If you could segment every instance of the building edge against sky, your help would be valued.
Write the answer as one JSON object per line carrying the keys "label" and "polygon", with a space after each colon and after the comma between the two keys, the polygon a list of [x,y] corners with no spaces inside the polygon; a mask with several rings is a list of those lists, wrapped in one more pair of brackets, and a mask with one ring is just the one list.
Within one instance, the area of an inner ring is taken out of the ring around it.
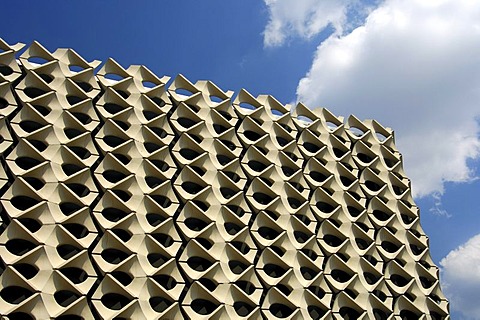
{"label": "building edge against sky", "polygon": [[72,49],[59,49],[52,53],[35,42],[16,58],[23,45],[11,46],[0,40],[0,150],[2,154],[0,172],[3,231],[0,236],[1,276],[0,313],[11,319],[80,318],[196,319],[200,318],[277,319],[449,319],[448,303],[441,290],[437,268],[430,257],[427,238],[420,225],[418,210],[410,194],[410,182],[403,172],[401,155],[395,147],[392,131],[373,120],[361,121],[351,115],[345,122],[325,109],[310,110],[301,103],[292,109],[268,95],[254,97],[244,90],[237,93],[223,91],[210,81],[189,82],[184,76],[159,78],[142,65],[125,68],[110,59],[95,73],[101,62],[87,62]]}

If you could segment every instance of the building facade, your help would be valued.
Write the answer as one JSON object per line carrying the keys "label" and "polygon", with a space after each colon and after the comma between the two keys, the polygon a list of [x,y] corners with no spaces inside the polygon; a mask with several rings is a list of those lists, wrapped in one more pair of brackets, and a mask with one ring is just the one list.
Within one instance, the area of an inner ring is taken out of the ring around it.
{"label": "building facade", "polygon": [[419,211],[411,196],[410,183],[402,168],[402,158],[395,146],[392,130],[373,120],[361,121],[352,115],[346,121],[323,108],[311,110],[302,104],[285,106],[269,95],[252,96],[248,91],[225,92],[210,81],[191,82],[184,77],[159,77],[143,66],[130,66],[127,70],[110,58],[96,74],[100,61],[88,62],[71,49],[59,49],[52,53],[36,42],[23,50],[21,44],[11,46],[0,39],[0,196],[2,205],[0,243],[0,313],[7,319],[282,319],[449,319],[448,303],[441,291],[437,268],[429,255],[428,238],[420,226]]}

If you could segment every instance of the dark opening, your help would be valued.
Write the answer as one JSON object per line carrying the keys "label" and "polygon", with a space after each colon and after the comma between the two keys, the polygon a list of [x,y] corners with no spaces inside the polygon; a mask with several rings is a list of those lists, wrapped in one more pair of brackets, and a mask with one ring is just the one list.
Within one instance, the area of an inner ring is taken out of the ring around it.
{"label": "dark opening", "polygon": [[247,265],[239,261],[235,260],[232,260],[228,262],[229,267],[232,272],[238,275],[245,271],[247,269]]}
{"label": "dark opening", "polygon": [[386,320],[388,317],[388,315],[383,311],[379,309],[373,309],[373,313],[375,318],[375,320]]}
{"label": "dark opening", "polygon": [[158,214],[152,213],[147,213],[146,216],[147,220],[150,225],[155,227],[156,226],[162,223],[165,219],[164,217]]}
{"label": "dark opening", "polygon": [[150,195],[151,198],[159,205],[164,208],[165,208],[169,207],[172,203],[169,199],[161,195]]}
{"label": "dark opening", "polygon": [[326,294],[324,290],[321,287],[317,286],[311,286],[307,288],[307,289],[317,297],[320,299],[322,299],[325,295]]}
{"label": "dark opening", "polygon": [[112,115],[120,112],[124,110],[126,108],[117,104],[111,103],[105,103],[103,107],[108,113],[112,114]]}
{"label": "dark opening", "polygon": [[254,307],[242,301],[236,301],[233,306],[237,314],[241,316],[241,317],[245,317],[253,311]]}
{"label": "dark opening", "polygon": [[149,127],[150,130],[154,133],[160,138],[162,139],[164,138],[168,135],[166,131],[161,128],[157,127]]}
{"label": "dark opening", "polygon": [[264,193],[260,192],[257,192],[253,194],[253,198],[259,203],[263,205],[267,205],[273,201],[274,199],[274,198]]}
{"label": "dark opening", "polygon": [[173,302],[163,297],[151,297],[149,300],[150,305],[154,311],[159,312],[159,313],[164,312],[167,308],[171,306]]}
{"label": "dark opening", "polygon": [[159,267],[169,260],[169,258],[161,254],[157,253],[152,253],[147,255],[147,258],[149,262],[153,267],[157,268]]}
{"label": "dark opening", "polygon": [[326,314],[326,311],[317,306],[308,306],[307,310],[311,318],[315,320],[320,319]]}
{"label": "dark opening", "polygon": [[68,216],[79,210],[83,208],[83,207],[77,204],[69,202],[64,202],[59,204],[60,209],[65,216]]}
{"label": "dark opening", "polygon": [[41,228],[42,225],[37,220],[30,218],[20,218],[17,220],[23,224],[29,231],[33,233],[37,231]]}
{"label": "dark opening", "polygon": [[173,246],[174,241],[172,237],[166,234],[162,233],[155,233],[150,235],[152,236],[152,237],[165,247],[170,247],[172,244]]}
{"label": "dark opening", "polygon": [[114,89],[122,98],[127,99],[130,95],[131,94],[127,92],[122,90],[116,89]]}
{"label": "dark opening", "polygon": [[275,317],[280,318],[286,318],[290,316],[294,311],[295,310],[282,304],[277,303],[273,303],[269,308],[269,310]]}
{"label": "dark opening", "polygon": [[368,180],[365,182],[365,186],[370,190],[375,192],[380,190],[383,187],[378,184],[372,181]]}
{"label": "dark opening", "polygon": [[113,148],[114,148],[124,143],[126,140],[117,136],[109,135],[103,137],[103,141],[109,146]]}
{"label": "dark opening", "polygon": [[8,101],[3,98],[0,98],[0,109],[4,109],[5,108],[9,105]]}
{"label": "dark opening", "polygon": [[161,146],[155,143],[149,142],[145,142],[144,145],[145,149],[150,153],[152,153],[160,149],[161,147]]}
{"label": "dark opening", "polygon": [[394,274],[390,276],[390,279],[396,286],[403,287],[408,284],[409,281],[405,278],[404,277],[397,274]]}
{"label": "dark opening", "polygon": [[227,223],[224,223],[224,227],[228,234],[233,235],[237,234],[242,228],[242,226],[240,226],[234,223],[229,222],[225,222]]}
{"label": "dark opening", "polygon": [[81,249],[72,245],[66,244],[62,245],[60,245],[56,247],[57,252],[60,256],[62,259],[67,260],[79,253],[81,250]]}
{"label": "dark opening", "polygon": [[123,190],[115,189],[114,189],[109,190],[113,193],[124,202],[126,202],[130,199],[132,195],[128,192]]}
{"label": "dark opening", "polygon": [[336,236],[329,234],[327,234],[323,236],[324,241],[330,246],[335,247],[336,247],[340,246],[343,242],[343,240]]}
{"label": "dark opening", "polygon": [[318,258],[318,254],[314,251],[310,249],[303,248],[303,249],[299,250],[303,253],[313,261],[317,259]]}
{"label": "dark opening", "polygon": [[168,164],[165,162],[161,160],[153,159],[149,159],[152,164],[161,171],[164,172],[168,170],[169,168]]}
{"label": "dark opening", "polygon": [[374,160],[374,158],[364,153],[358,153],[357,155],[358,159],[365,163],[369,163]]}
{"label": "dark opening", "polygon": [[269,248],[274,252],[280,257],[281,257],[285,254],[285,250],[277,246],[270,246]]}
{"label": "dark opening", "polygon": [[[8,319],[11,320],[34,320],[35,318],[29,314],[22,312],[13,312],[8,315]],[[61,318],[56,318],[59,319]]]}
{"label": "dark opening", "polygon": [[333,151],[334,155],[338,158],[340,158],[344,156],[347,152],[347,150],[342,150],[338,148],[335,148],[334,146]]}
{"label": "dark opening", "polygon": [[321,201],[320,201],[316,203],[316,207],[321,211],[325,213],[329,213],[333,212],[336,207],[335,207],[328,203]]}
{"label": "dark opening", "polygon": [[161,98],[157,97],[150,97],[150,98],[154,103],[160,107],[162,107],[166,104]]}
{"label": "dark opening", "polygon": [[114,310],[119,310],[126,306],[131,300],[128,298],[122,295],[115,293],[108,293],[104,295],[103,295],[101,299],[101,302],[108,308]]}
{"label": "dark opening", "polygon": [[[51,112],[51,109],[44,106],[38,105],[32,105],[36,111],[38,111],[41,115],[46,116]],[[1,101],[1,97],[0,100],[0,110],[2,105]]]}
{"label": "dark opening", "polygon": [[210,279],[206,278],[200,278],[198,281],[208,290],[212,292],[213,291],[217,288],[218,285],[219,284],[214,281]]}
{"label": "dark opening", "polygon": [[237,174],[233,172],[229,171],[224,171],[223,173],[233,181],[235,182],[239,182],[240,180],[240,176]]}
{"label": "dark opening", "polygon": [[64,132],[68,139],[72,139],[82,134],[83,132],[77,129],[73,128],[66,128],[65,127]]}
{"label": "dark opening", "polygon": [[332,277],[337,281],[342,283],[346,282],[352,278],[352,275],[351,275],[344,271],[339,269],[333,269],[331,273]]}
{"label": "dark opening", "polygon": [[186,148],[184,148],[179,151],[181,152],[179,152],[182,157],[188,160],[192,160],[196,158],[200,155],[200,153],[194,150]]}
{"label": "dark opening", "polygon": [[131,239],[132,235],[131,233],[123,229],[113,228],[115,229],[111,229],[111,232],[117,236],[120,239],[124,242],[126,242]]}
{"label": "dark opening", "polygon": [[14,196],[10,201],[13,206],[18,209],[22,211],[24,211],[38,204],[40,201],[36,199],[26,196]]}
{"label": "dark opening", "polygon": [[199,314],[203,315],[207,315],[212,313],[218,306],[212,302],[204,299],[196,299],[192,301],[191,306],[194,311]]}
{"label": "dark opening", "polygon": [[363,274],[365,279],[368,284],[372,285],[379,281],[379,277],[378,277],[373,274],[369,272],[364,272]]}
{"label": "dark opening", "polygon": [[77,196],[82,197],[83,197],[87,196],[90,192],[90,190],[84,185],[77,183],[70,183],[65,185],[77,195]]}
{"label": "dark opening", "polygon": [[239,281],[235,282],[235,285],[241,289],[243,291],[249,295],[253,294],[254,293],[256,288],[254,286],[251,282],[245,281]]}
{"label": "dark opening", "polygon": [[4,301],[5,301],[11,304],[18,304],[30,297],[34,293],[28,289],[22,287],[16,286],[10,286],[1,290],[0,295]]}
{"label": "dark opening", "polygon": [[269,227],[268,227],[263,226],[258,229],[258,233],[264,238],[268,240],[272,240],[276,238],[276,237],[281,233]]}
{"label": "dark opening", "polygon": [[125,260],[127,257],[128,259],[129,254],[120,250],[111,248],[110,249],[106,249],[102,251],[101,255],[104,260],[111,264],[118,264]]}
{"label": "dark opening", "polygon": [[28,97],[33,99],[38,97],[48,92],[46,91],[38,88],[32,87],[28,87],[24,89],[24,92]]}
{"label": "dark opening", "polygon": [[34,277],[38,272],[39,271],[36,266],[31,265],[27,263],[20,263],[12,265],[15,269],[27,279],[30,279]]}
{"label": "dark opening", "polygon": [[262,137],[262,135],[256,132],[250,130],[246,130],[244,133],[245,137],[251,141],[254,142],[258,140],[258,139]]}
{"label": "dark opening", "polygon": [[119,271],[115,271],[111,273],[112,276],[122,284],[125,286],[129,285],[133,280],[133,277],[127,273]]}
{"label": "dark opening", "polygon": [[76,85],[82,89],[83,91],[88,92],[92,91],[93,90],[93,86],[86,82],[80,81],[74,81]]}
{"label": "dark opening", "polygon": [[200,219],[190,217],[186,219],[184,223],[190,230],[195,231],[200,231],[205,228],[208,224],[208,223]]}
{"label": "dark opening", "polygon": [[287,200],[289,204],[293,209],[297,209],[298,208],[302,205],[302,201],[298,199],[292,197],[288,197]]}
{"label": "dark opening", "polygon": [[307,142],[304,142],[303,147],[308,151],[311,153],[315,153],[317,152],[321,149],[318,145]]}
{"label": "dark opening", "polygon": [[127,175],[121,172],[113,170],[107,170],[103,172],[102,175],[106,180],[112,183],[116,183],[124,179]]}
{"label": "dark opening", "polygon": [[205,238],[196,238],[195,240],[203,247],[208,250],[213,246],[213,241],[211,241]]}
{"label": "dark opening", "polygon": [[243,254],[247,254],[250,250],[250,248],[246,243],[239,241],[233,241],[229,243],[233,246]]}
{"label": "dark opening", "polygon": [[311,171],[310,173],[310,177],[316,181],[318,182],[322,182],[326,180],[329,177],[319,172],[315,171]]}
{"label": "dark opening", "polygon": [[159,116],[161,114],[152,111],[144,110],[142,112],[145,118],[149,121]]}
{"label": "dark opening", "polygon": [[221,187],[220,190],[221,193],[224,198],[229,199],[235,195],[237,193],[233,189],[225,187]]}
{"label": "dark opening", "polygon": [[66,276],[69,280],[76,284],[78,284],[84,282],[88,277],[87,273],[82,269],[74,267],[67,267],[59,270],[62,274]]}
{"label": "dark opening", "polygon": [[359,248],[359,249],[363,250],[367,249],[370,244],[370,243],[365,240],[366,239],[359,238],[355,238],[355,241],[357,245]]}
{"label": "dark opening", "polygon": [[387,295],[383,292],[379,290],[373,290],[372,293],[376,296],[382,301],[385,302],[387,298]]}
{"label": "dark opening", "polygon": [[196,183],[188,181],[184,182],[183,182],[181,186],[186,192],[193,195],[199,193],[203,188],[202,186]]}
{"label": "dark opening", "polygon": [[2,64],[0,64],[0,74],[2,74],[4,76],[8,76],[12,74],[13,73],[13,69],[6,65]]}
{"label": "dark opening", "polygon": [[153,279],[154,280],[160,285],[166,289],[169,290],[173,289],[177,284],[176,280],[172,277],[168,275],[156,275],[152,276]]}
{"label": "dark opening", "polygon": [[317,274],[318,276],[318,272],[310,268],[306,267],[301,267],[300,270],[304,279],[308,280],[312,280]]}
{"label": "dark opening", "polygon": [[47,144],[39,140],[28,140],[32,146],[36,149],[41,152],[45,151],[46,148],[47,150]]}
{"label": "dark opening", "polygon": [[84,98],[82,98],[77,96],[71,95],[67,95],[66,100],[67,98],[68,103],[73,106],[74,105],[86,99]]}
{"label": "dark opening", "polygon": [[308,240],[309,236],[305,233],[301,231],[294,231],[294,236],[297,242],[301,243],[305,243]]}
{"label": "dark opening", "polygon": [[73,175],[75,173],[83,169],[83,168],[77,165],[73,164],[62,164],[62,169],[67,176]]}
{"label": "dark opening", "polygon": [[389,241],[382,241],[381,246],[384,250],[390,253],[395,253],[399,248],[399,246]]}
{"label": "dark opening", "polygon": [[161,179],[153,176],[149,176],[145,178],[145,180],[147,184],[150,188],[154,188],[159,186],[160,185],[165,181]]}
{"label": "dark opening", "polygon": [[234,205],[226,205],[226,207],[232,211],[235,214],[240,217],[242,217],[245,213],[245,212],[241,207]]}
{"label": "dark opening", "polygon": [[402,320],[415,320],[420,318],[420,316],[413,312],[409,310],[403,310],[400,312],[400,316]]}
{"label": "dark opening", "polygon": [[361,314],[357,311],[351,308],[347,307],[344,307],[340,308],[340,314],[344,320],[355,320],[359,318]]}
{"label": "dark opening", "polygon": [[187,261],[187,265],[188,263],[189,267],[196,271],[200,271],[199,272],[207,270],[213,263],[204,258],[196,256],[192,257],[190,257]]}
{"label": "dark opening", "polygon": [[296,171],[292,168],[287,166],[282,166],[281,168],[284,175],[286,175],[288,177],[292,176],[295,172]]}
{"label": "dark opening", "polygon": [[47,126],[46,125],[38,123],[38,122],[27,120],[23,120],[25,121],[21,121],[19,125],[25,132],[30,133],[35,131],[45,126]]}
{"label": "dark opening", "polygon": [[92,122],[92,118],[87,114],[79,112],[72,112],[72,115],[80,122],[85,125],[90,123]]}
{"label": "dark opening", "polygon": [[265,273],[271,277],[276,278],[278,278],[285,274],[287,271],[287,270],[277,265],[273,264],[266,264],[263,269]]}
{"label": "dark opening", "polygon": [[77,293],[71,291],[65,290],[59,290],[61,291],[57,291],[54,295],[54,297],[57,303],[63,307],[66,307],[72,303],[80,297]]}
{"label": "dark opening", "polygon": [[80,158],[83,160],[88,158],[92,154],[86,148],[75,146],[67,146],[68,148]]}
{"label": "dark opening", "polygon": [[233,151],[236,149],[236,145],[232,142],[228,140],[220,140],[222,144],[223,144],[229,149]]}
{"label": "dark opening", "polygon": [[225,155],[220,154],[216,156],[216,157],[220,164],[224,166],[225,165],[232,161],[234,159],[232,159]]}
{"label": "dark opening", "polygon": [[[117,208],[109,207],[111,208],[106,208],[102,210],[101,214],[108,220],[113,222],[117,222],[129,214],[128,213],[124,211]],[[148,219],[148,214],[147,217]]]}

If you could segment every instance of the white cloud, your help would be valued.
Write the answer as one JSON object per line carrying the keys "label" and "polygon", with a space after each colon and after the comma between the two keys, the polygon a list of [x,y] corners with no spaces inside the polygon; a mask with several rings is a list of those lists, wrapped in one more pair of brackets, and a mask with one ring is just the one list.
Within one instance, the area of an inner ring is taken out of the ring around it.
{"label": "white cloud", "polygon": [[364,119],[373,118],[396,131],[397,146],[403,154],[407,175],[413,180],[413,190],[416,197],[436,193],[443,194],[443,183],[447,181],[462,182],[472,180],[474,173],[466,161],[480,156],[479,126],[478,119],[480,115],[480,2],[473,0],[387,0],[369,14],[364,24],[345,35],[333,35],[319,45],[310,72],[300,81],[297,91],[298,99],[311,107],[324,106],[339,115],[353,114]]}
{"label": "white cloud", "polygon": [[325,0],[321,1],[315,0],[305,0],[301,1],[293,0],[264,0],[269,10],[270,18],[264,32],[264,42],[265,46],[277,46],[283,44],[287,38],[297,35],[305,38],[309,38],[319,33],[331,23],[335,30],[341,32],[346,19],[347,6],[352,0]]}
{"label": "white cloud", "polygon": [[479,306],[480,297],[480,234],[472,238],[464,244],[449,253],[445,258],[440,261],[441,269],[441,277],[443,290],[450,301],[452,310],[456,310],[460,312],[469,319],[480,319],[480,304]]}

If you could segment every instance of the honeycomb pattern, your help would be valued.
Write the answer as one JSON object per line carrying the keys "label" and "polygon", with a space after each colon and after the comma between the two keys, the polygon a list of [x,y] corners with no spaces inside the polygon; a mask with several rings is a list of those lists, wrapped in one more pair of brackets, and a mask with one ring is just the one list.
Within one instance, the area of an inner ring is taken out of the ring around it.
{"label": "honeycomb pattern", "polygon": [[265,94],[255,97],[243,89],[237,94],[223,91],[210,81],[191,82],[183,76],[159,78],[144,66],[122,67],[111,58],[95,73],[100,61],[87,62],[72,49],[59,49],[52,53],[36,42],[18,56],[23,44],[11,46],[0,39],[0,194],[2,206],[0,244],[0,314],[9,319],[432,319],[450,319],[447,301],[440,289],[438,270],[429,255],[428,238],[420,226],[419,213],[410,193],[410,182],[403,171],[401,157],[394,144],[393,131],[372,120],[361,121],[352,115],[345,121],[323,108],[312,110],[300,103],[293,108]]}

